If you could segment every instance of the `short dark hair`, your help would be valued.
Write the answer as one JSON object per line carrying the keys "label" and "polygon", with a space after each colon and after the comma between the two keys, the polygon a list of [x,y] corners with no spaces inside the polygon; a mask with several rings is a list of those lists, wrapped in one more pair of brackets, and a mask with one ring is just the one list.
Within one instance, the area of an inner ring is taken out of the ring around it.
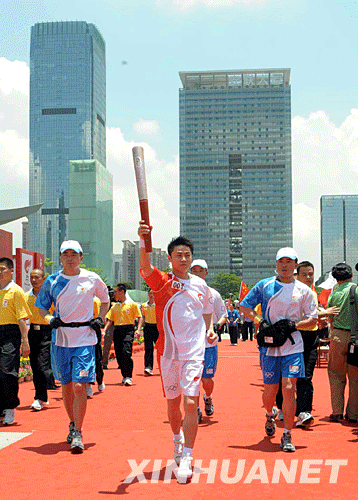
{"label": "short dark hair", "polygon": [[314,266],[311,262],[307,261],[303,261],[299,263],[297,267],[297,274],[299,274],[301,268],[306,267],[312,267],[313,271],[314,270]]}
{"label": "short dark hair", "polygon": [[183,236],[179,236],[177,237],[172,239],[168,245],[167,251],[170,256],[176,246],[182,245],[187,246],[191,251],[192,256],[194,252],[194,246],[192,242],[187,238]]}
{"label": "short dark hair", "polygon": [[39,271],[41,274],[43,278],[45,275],[45,271],[43,269],[37,268],[35,268],[31,270],[30,275],[31,273],[31,272],[35,271]]}
{"label": "short dark hair", "polygon": [[123,290],[125,293],[127,290],[127,288],[125,283],[117,283],[119,284],[115,285],[115,289],[116,288],[119,290]]}
{"label": "short dark hair", "polygon": [[9,269],[14,269],[14,267],[13,260],[9,258],[5,257],[1,257],[0,259],[0,263],[4,263]]}
{"label": "short dark hair", "polygon": [[338,281],[344,281],[349,279],[352,278],[353,274],[352,269],[348,264],[344,263],[338,263],[337,265],[332,268],[332,276]]}

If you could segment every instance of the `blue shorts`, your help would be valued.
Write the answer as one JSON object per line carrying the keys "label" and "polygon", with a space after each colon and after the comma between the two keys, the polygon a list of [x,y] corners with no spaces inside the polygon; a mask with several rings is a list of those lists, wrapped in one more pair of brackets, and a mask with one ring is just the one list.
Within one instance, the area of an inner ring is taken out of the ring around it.
{"label": "blue shorts", "polygon": [[203,371],[202,378],[213,378],[215,374],[217,366],[218,354],[218,346],[216,345],[212,347],[206,347],[205,350],[204,363],[204,367]]}
{"label": "blue shorts", "polygon": [[305,376],[303,353],[296,353],[285,356],[279,356],[277,357],[264,355],[262,361],[262,365],[263,379],[264,383],[272,385],[280,382],[281,377],[300,378]]}
{"label": "blue shorts", "polygon": [[84,383],[93,383],[95,380],[95,346],[90,346],[72,347],[72,348],[53,345],[53,356],[55,360],[57,375],[62,385],[66,385],[71,382]]}

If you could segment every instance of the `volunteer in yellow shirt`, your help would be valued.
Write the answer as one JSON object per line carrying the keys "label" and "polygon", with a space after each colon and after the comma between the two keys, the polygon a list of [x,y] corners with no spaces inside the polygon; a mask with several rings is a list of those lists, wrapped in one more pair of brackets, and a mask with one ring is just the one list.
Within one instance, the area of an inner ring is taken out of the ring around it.
{"label": "volunteer in yellow shirt", "polygon": [[144,324],[143,332],[144,336],[145,351],[144,360],[144,372],[145,376],[149,376],[153,375],[153,361],[154,345],[158,339],[159,333],[157,328],[154,298],[154,293],[152,290],[148,290],[148,302],[142,304],[141,308],[142,318],[139,320],[137,332],[139,333]]}
{"label": "volunteer in yellow shirt", "polygon": [[33,381],[35,389],[34,401],[30,407],[34,410],[42,410],[44,406],[48,404],[48,398],[47,389],[55,389],[60,386],[56,386],[51,366],[51,334],[52,330],[47,321],[40,316],[39,309],[33,305],[45,279],[45,272],[41,269],[33,269],[30,274],[30,282],[33,288],[25,294],[27,304],[31,312],[30,318],[30,328],[28,334],[30,349],[30,363],[33,374]]}
{"label": "volunteer in yellow shirt", "polygon": [[141,313],[137,304],[126,298],[126,285],[120,282],[114,289],[114,297],[116,302],[109,311],[106,316],[108,320],[106,324],[104,332],[105,334],[112,324],[114,324],[114,331],[113,335],[114,347],[117,361],[123,377],[122,383],[127,386],[132,385],[132,376],[133,368],[132,351],[134,336],[134,330],[135,320],[141,318]]}
{"label": "volunteer in yellow shirt", "polygon": [[26,320],[30,315],[30,311],[27,305],[24,292],[13,280],[14,265],[11,259],[3,257],[0,260],[0,419],[4,425],[10,425],[14,423],[15,419],[15,409],[20,403],[18,396],[18,375],[20,364],[20,350],[22,341],[22,357],[29,357],[30,349],[28,340]]}

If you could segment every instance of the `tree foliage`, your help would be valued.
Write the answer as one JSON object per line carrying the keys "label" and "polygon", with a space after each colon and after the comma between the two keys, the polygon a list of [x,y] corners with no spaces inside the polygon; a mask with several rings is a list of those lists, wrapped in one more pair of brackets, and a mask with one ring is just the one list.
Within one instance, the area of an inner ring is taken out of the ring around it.
{"label": "tree foliage", "polygon": [[210,284],[211,287],[215,289],[219,292],[223,299],[230,298],[235,299],[239,296],[240,287],[242,279],[238,276],[234,274],[226,273],[219,273],[214,276]]}

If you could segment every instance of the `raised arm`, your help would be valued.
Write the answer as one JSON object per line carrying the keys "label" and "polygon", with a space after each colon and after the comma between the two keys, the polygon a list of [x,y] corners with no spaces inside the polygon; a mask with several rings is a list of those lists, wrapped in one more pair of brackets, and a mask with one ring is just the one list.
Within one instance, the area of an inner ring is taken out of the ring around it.
{"label": "raised arm", "polygon": [[150,254],[151,253],[147,253],[144,244],[144,240],[145,236],[151,233],[152,227],[147,225],[146,225],[144,221],[140,221],[140,224],[138,230],[138,234],[140,237],[140,266],[142,271],[142,275],[144,278],[150,276],[153,271],[153,266],[151,265]]}

